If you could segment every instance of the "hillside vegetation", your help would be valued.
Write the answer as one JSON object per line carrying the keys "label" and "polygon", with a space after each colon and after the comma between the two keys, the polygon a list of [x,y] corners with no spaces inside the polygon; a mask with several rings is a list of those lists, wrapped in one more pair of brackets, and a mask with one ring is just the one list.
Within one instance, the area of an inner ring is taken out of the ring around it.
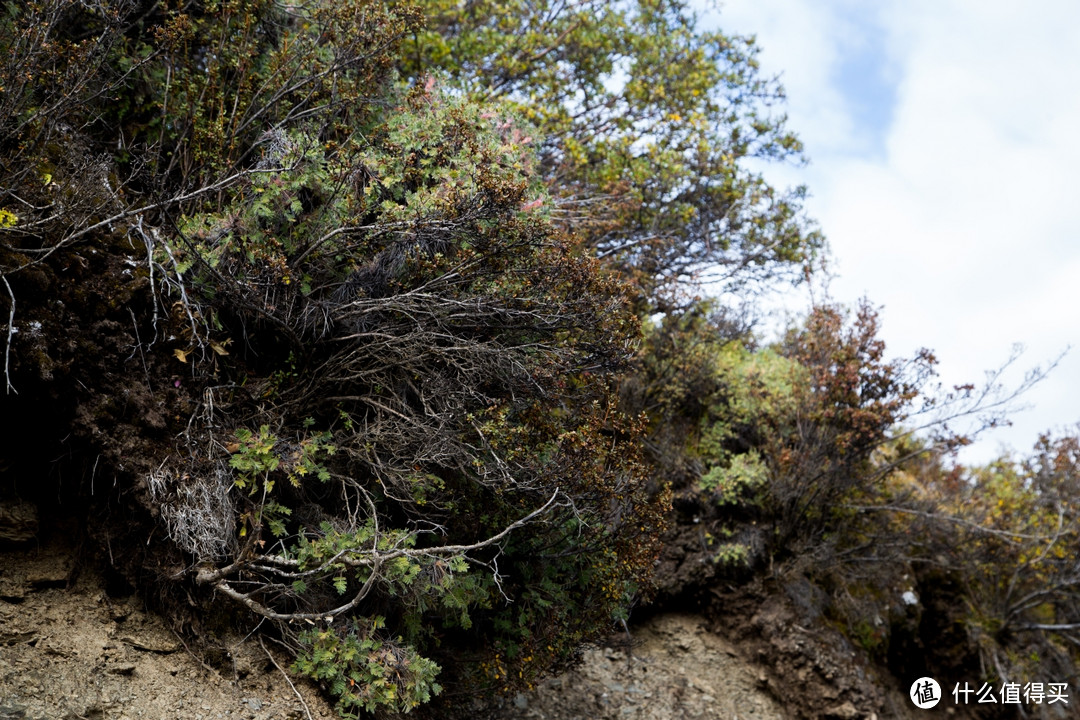
{"label": "hillside vegetation", "polygon": [[[243,628],[290,648],[293,673],[318,681],[344,715],[452,707],[454,698],[514,692],[573,662],[579,650],[647,602],[698,601],[712,589],[796,576],[818,589],[825,620],[901,679],[920,670],[1002,682],[1074,677],[1080,644],[1078,439],[1042,437],[1031,456],[965,469],[948,454],[971,440],[949,429],[963,418],[985,427],[1001,422],[1014,394],[995,385],[937,388],[932,353],[888,359],[872,305],[814,307],[777,342],[754,334],[755,298],[782,283],[811,281],[826,244],[801,207],[805,190],[773,188],[756,170],[762,161],[803,162],[800,143],[784,124],[781,86],[758,72],[754,39],[704,30],[681,0],[608,3],[334,0],[37,0],[0,3],[0,316],[5,317],[2,416],[9,419],[0,500],[32,503],[41,517],[76,517],[87,555],[141,591],[191,641],[212,645],[216,627]],[[687,532],[702,540],[691,573],[654,576]],[[897,616],[896,588],[918,591],[926,607],[918,628]]]}

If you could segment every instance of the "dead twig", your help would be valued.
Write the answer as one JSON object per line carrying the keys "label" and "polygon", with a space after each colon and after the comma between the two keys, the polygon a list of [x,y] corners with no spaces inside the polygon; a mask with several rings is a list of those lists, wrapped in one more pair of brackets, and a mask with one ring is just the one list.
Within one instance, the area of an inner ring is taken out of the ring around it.
{"label": "dead twig", "polygon": [[10,350],[13,337],[15,330],[14,324],[15,310],[15,297],[10,285],[5,275],[0,270],[0,280],[2,280],[7,290],[11,302],[8,319],[7,336],[5,344],[4,363],[4,373],[6,389],[6,394],[10,394],[14,392],[18,394],[10,380]]}
{"label": "dead twig", "polygon": [[268,650],[260,636],[259,641],[260,646],[271,662],[280,672],[302,705],[308,720],[314,720],[309,707],[301,694],[297,689],[285,671]]}

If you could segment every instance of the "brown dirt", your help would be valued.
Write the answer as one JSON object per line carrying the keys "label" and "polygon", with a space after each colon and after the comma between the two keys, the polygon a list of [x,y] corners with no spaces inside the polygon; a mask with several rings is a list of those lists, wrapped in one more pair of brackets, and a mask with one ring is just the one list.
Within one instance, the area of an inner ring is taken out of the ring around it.
{"label": "brown dirt", "polygon": [[666,614],[654,617],[632,631],[634,641],[629,647],[625,638],[615,638],[610,645],[586,652],[581,667],[574,671],[545,681],[532,694],[516,696],[496,716],[503,719],[520,718],[571,720],[667,720],[676,718],[782,720],[788,716],[764,687],[765,676],[754,666],[741,657],[738,649],[707,630],[704,618],[691,614]]}
{"label": "brown dirt", "polygon": [[[170,630],[158,616],[145,610],[137,595],[110,596],[108,580],[92,568],[78,568],[72,560],[77,554],[58,537],[44,545],[0,553],[0,720],[123,720],[139,718],[163,718],[272,720],[337,717],[311,688],[293,679],[305,697],[308,712],[259,644],[236,636],[221,636],[214,642],[219,651],[214,667],[186,650],[184,641]],[[278,664],[286,668],[288,659],[268,646]]]}
{"label": "brown dirt", "polygon": [[[108,578],[91,564],[80,568],[75,560],[79,554],[57,526],[42,532],[28,548],[0,551],[0,720],[112,720],[154,718],[274,720],[337,717],[315,686],[294,677],[290,680],[306,699],[306,711],[288,681],[256,641],[225,632],[195,655],[187,650],[184,642],[159,616],[146,610],[137,594],[125,594],[122,580]],[[813,622],[790,594],[774,590],[761,596],[750,592],[720,597],[703,613],[662,613],[631,628],[632,643],[624,633],[585,653],[577,670],[546,680],[533,692],[498,701],[495,708],[470,710],[472,717],[506,720],[669,720],[679,719],[768,720],[815,718],[850,720],[916,720],[903,692],[826,624]],[[289,659],[268,645],[279,666],[286,667]],[[932,711],[925,717],[944,716],[948,713]]]}
{"label": "brown dirt", "polygon": [[[197,623],[202,645],[193,654],[159,615],[149,611],[112,562],[74,546],[78,523],[26,512],[28,503],[5,503],[27,532],[11,534],[21,545],[0,550],[0,720],[50,720],[166,718],[270,720],[337,717],[316,686],[296,678],[286,679],[257,641],[216,627],[212,621]],[[708,592],[699,589],[695,612],[662,612],[637,625],[598,648],[585,652],[577,670],[546,680],[531,693],[496,701],[494,709],[468,703],[472,718],[571,720],[779,719],[902,720],[948,715],[944,708],[916,715],[898,682],[821,616],[824,598],[807,580],[797,577],[726,587],[714,581]],[[279,666],[287,667],[290,659],[267,643]],[[290,681],[304,697],[308,710],[300,703]]]}
{"label": "brown dirt", "polygon": [[[256,642],[231,634],[212,639],[218,653],[191,654],[178,636],[134,594],[127,594],[90,564],[80,568],[74,559],[79,556],[60,526],[47,529],[30,547],[2,552],[0,566],[0,720],[177,718],[268,720],[337,717],[314,686],[293,677],[291,681],[306,699],[307,712],[285,677]],[[491,716],[501,719],[598,720],[740,719],[775,720],[802,717],[880,718],[903,717],[880,709],[889,704],[856,664],[841,662],[797,626],[781,605],[765,603],[751,617],[743,616],[737,603],[730,603],[732,611],[722,624],[696,613],[662,613],[631,629],[632,643],[623,635],[613,637],[607,646],[589,650],[575,671],[544,681],[534,692],[501,701]],[[275,651],[276,662],[284,668],[289,660]]]}
{"label": "brown dirt", "polygon": [[760,664],[767,688],[784,703],[786,717],[801,720],[821,718],[881,720],[887,719],[906,720],[912,717],[908,699],[883,669],[871,662],[868,656],[822,618],[810,584],[804,580],[765,592],[753,585],[728,594],[717,593],[709,614],[712,619],[709,628],[734,643]]}
{"label": "brown dirt", "polygon": [[[308,718],[288,680],[256,642],[200,622],[198,632],[203,643],[194,655],[158,614],[148,611],[120,573],[106,570],[112,563],[73,546],[78,524],[46,516],[37,532],[15,549],[0,550],[0,720],[161,718],[232,719]],[[724,594],[714,587],[701,612],[663,612],[630,629],[632,641],[621,633],[604,646],[585,652],[581,666],[572,672],[544,681],[534,692],[498,701],[495,709],[468,711],[475,717],[563,720],[657,720],[705,718],[778,720],[819,718],[912,720],[906,697],[845,638],[821,620],[813,594],[794,580],[783,587],[745,586]],[[316,687],[295,677],[291,681],[303,695],[312,718],[337,718]],[[269,644],[281,668],[290,661]],[[39,527],[35,516],[27,527]]]}

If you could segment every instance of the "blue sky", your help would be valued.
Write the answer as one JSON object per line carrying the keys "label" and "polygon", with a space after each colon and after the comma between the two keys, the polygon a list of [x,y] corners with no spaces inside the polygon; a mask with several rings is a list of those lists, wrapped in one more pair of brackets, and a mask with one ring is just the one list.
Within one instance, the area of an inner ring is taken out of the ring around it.
{"label": "blue sky", "polygon": [[[1040,432],[1074,426],[1080,419],[1080,151],[1080,46],[1074,35],[1080,24],[1080,2],[1041,0],[1027,5],[993,0],[727,0],[719,10],[707,9],[704,23],[730,33],[757,34],[764,73],[780,74],[787,90],[790,125],[805,140],[810,167],[772,167],[766,174],[781,185],[807,184],[813,196],[807,206],[829,238],[833,257],[831,295],[850,304],[865,296],[882,307],[883,336],[894,354],[907,356],[922,345],[935,350],[944,383],[982,382],[985,371],[1003,363],[1017,342],[1027,350],[1006,382],[1020,382],[1024,369],[1043,363],[1073,346],[1055,372],[1024,399],[1031,408],[1014,416],[1014,427],[988,434],[962,457],[969,461],[988,460],[1006,447],[1028,450]],[[794,308],[807,301],[798,295],[786,301]]]}

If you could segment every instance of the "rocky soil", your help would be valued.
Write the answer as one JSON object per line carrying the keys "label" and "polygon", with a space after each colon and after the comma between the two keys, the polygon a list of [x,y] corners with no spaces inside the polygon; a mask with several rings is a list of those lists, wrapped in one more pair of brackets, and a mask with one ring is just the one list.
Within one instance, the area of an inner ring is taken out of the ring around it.
{"label": "rocky soil", "polygon": [[[328,719],[337,717],[310,687],[287,677],[275,665],[288,666],[284,654],[239,637],[217,637],[218,658],[198,657],[187,650],[185,642],[156,615],[146,611],[140,598],[117,587],[93,567],[81,567],[74,561],[79,553],[54,531],[30,547],[0,553],[0,720],[121,720],[179,718],[195,720],[241,720]],[[305,699],[301,701],[290,683],[294,683]]]}
{"label": "rocky soil", "polygon": [[546,681],[530,695],[519,695],[502,710],[500,717],[545,720],[645,720],[696,719],[785,720],[784,708],[766,690],[766,674],[742,658],[736,648],[709,630],[703,616],[691,614],[663,614],[655,617],[633,630],[633,643],[626,640],[587,652],[579,670]]}
{"label": "rocky soil", "polygon": [[[0,553],[0,720],[133,720],[137,718],[189,718],[193,720],[323,720],[337,717],[313,685],[285,674],[289,659],[271,644],[217,630],[195,649],[151,610],[129,585],[73,543],[78,528],[50,522],[39,528],[31,509],[7,503],[9,514],[20,515]],[[824,718],[843,720],[914,720],[905,694],[867,664],[841,635],[809,616],[795,584],[786,592],[754,590],[716,598],[713,603],[697,603],[698,611],[659,613],[612,637],[606,645],[585,652],[580,668],[547,680],[530,693],[500,699],[470,714],[500,720],[674,720],[678,719],[769,720]]]}

